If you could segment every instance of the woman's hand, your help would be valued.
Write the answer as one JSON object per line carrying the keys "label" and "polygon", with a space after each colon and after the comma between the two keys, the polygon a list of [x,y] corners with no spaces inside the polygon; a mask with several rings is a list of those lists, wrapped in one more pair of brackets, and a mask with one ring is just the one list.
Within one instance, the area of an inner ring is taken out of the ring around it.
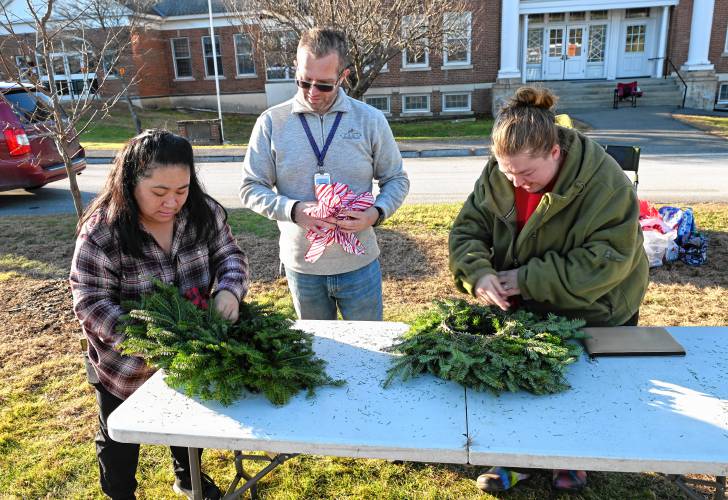
{"label": "woman's hand", "polygon": [[501,286],[507,296],[521,295],[520,289],[518,283],[518,269],[513,269],[511,270],[498,272],[497,276]]}
{"label": "woman's hand", "polygon": [[233,293],[227,290],[220,290],[215,294],[213,302],[216,311],[221,314],[222,317],[234,323],[238,319],[239,311],[239,302]]}
{"label": "woman's hand", "polygon": [[494,305],[505,311],[509,309],[510,305],[507,299],[508,295],[506,290],[504,290],[498,277],[498,276],[491,274],[486,274],[477,281],[475,288],[475,296],[487,305]]}

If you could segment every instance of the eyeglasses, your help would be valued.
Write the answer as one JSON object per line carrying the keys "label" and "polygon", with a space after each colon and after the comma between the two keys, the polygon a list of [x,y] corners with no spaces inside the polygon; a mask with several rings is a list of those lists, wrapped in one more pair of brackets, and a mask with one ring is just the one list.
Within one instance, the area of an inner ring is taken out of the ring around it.
{"label": "eyeglasses", "polygon": [[304,80],[296,79],[297,86],[305,90],[309,90],[311,87],[315,87],[318,91],[327,93],[333,91],[339,83],[333,84],[315,83],[309,82]]}

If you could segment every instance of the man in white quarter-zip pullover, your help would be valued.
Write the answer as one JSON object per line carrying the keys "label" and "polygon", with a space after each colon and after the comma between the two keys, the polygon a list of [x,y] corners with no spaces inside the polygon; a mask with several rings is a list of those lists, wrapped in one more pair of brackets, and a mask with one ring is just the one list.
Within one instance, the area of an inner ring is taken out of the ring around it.
{"label": "man in white quarter-zip pullover", "polygon": [[[285,270],[296,311],[300,319],[336,319],[338,310],[345,320],[382,320],[381,272],[378,257],[380,253],[373,228],[395,212],[402,203],[409,189],[409,180],[403,168],[401,156],[385,117],[379,110],[346,95],[341,86],[348,74],[346,40],[342,33],[327,29],[314,28],[304,33],[298,45],[296,65],[297,94],[290,100],[266,110],[258,119],[252,132],[245,160],[240,196],[243,206],[278,222],[280,232],[280,258]],[[341,221],[317,219],[306,214],[303,209],[316,205],[315,183],[346,183],[354,193],[371,192],[375,178],[380,190],[373,206],[364,211],[346,212],[350,219]],[[366,249],[364,255],[350,254],[334,242],[316,262],[306,262],[304,258],[310,244],[305,235],[309,229],[320,232],[336,223],[342,231],[355,233]]]}

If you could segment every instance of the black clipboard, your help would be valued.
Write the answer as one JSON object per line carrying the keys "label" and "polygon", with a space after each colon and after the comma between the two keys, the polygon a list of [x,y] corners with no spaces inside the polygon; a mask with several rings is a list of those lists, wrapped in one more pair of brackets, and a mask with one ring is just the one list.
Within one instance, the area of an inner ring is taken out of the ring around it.
{"label": "black clipboard", "polygon": [[587,353],[592,357],[605,356],[685,356],[686,352],[683,346],[677,342],[664,327],[646,327],[624,326],[622,327],[592,327],[582,329],[587,336],[583,340]]}

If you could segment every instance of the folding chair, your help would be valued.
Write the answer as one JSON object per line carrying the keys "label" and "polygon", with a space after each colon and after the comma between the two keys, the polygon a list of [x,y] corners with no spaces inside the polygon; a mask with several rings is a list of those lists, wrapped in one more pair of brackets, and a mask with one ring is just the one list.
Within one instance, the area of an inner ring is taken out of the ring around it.
{"label": "folding chair", "polygon": [[640,155],[640,148],[635,146],[607,145],[603,145],[606,152],[615,159],[624,172],[634,172],[634,185],[636,190],[639,182],[638,175],[638,171]]}
{"label": "folding chair", "polygon": [[614,89],[614,99],[613,106],[616,110],[618,107],[619,101],[627,99],[631,100],[632,107],[636,107],[636,99],[642,96],[643,94],[638,85],[637,81],[626,83],[617,83],[617,88]]}

